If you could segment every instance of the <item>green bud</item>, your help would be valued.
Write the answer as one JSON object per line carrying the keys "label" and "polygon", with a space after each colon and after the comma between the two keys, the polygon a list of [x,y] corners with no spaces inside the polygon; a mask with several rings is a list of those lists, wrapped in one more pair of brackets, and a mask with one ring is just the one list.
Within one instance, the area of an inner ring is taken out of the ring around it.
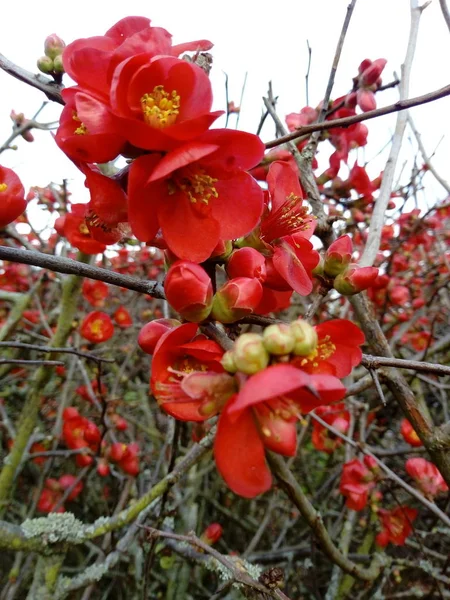
{"label": "green bud", "polygon": [[267,327],[263,333],[264,346],[270,354],[277,355],[284,355],[289,354],[293,351],[296,341],[293,333],[289,325],[282,323],[280,324],[274,324]]}
{"label": "green bud", "polygon": [[254,374],[264,369],[269,364],[270,356],[266,349],[261,335],[254,333],[245,333],[236,340],[233,351],[234,361],[238,371],[242,372],[248,375]]}
{"label": "green bud", "polygon": [[316,348],[318,343],[318,337],[315,329],[308,323],[301,319],[299,319],[290,324],[290,327],[295,339],[295,345],[293,351],[294,354],[298,356],[307,356],[313,352]]}

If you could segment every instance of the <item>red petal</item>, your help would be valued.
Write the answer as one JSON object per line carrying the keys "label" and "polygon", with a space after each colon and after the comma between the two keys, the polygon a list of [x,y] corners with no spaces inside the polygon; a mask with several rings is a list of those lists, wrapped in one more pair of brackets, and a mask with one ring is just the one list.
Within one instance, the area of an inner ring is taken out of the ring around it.
{"label": "red petal", "polygon": [[230,414],[239,412],[253,405],[270,400],[279,396],[286,395],[294,391],[304,387],[310,383],[310,376],[296,368],[290,365],[282,364],[276,364],[252,376],[246,381],[237,398],[229,410]]}
{"label": "red petal", "polygon": [[149,183],[166,177],[175,171],[204,157],[216,151],[218,147],[217,145],[201,142],[193,141],[185,144],[170,152],[164,156],[153,170],[148,180]]}
{"label": "red petal", "polygon": [[134,235],[141,241],[149,241],[155,237],[160,227],[158,220],[157,209],[158,202],[164,202],[165,183],[161,182],[145,188],[145,182],[149,172],[158,160],[158,155],[150,154],[138,158],[131,164],[129,173],[128,190],[128,211],[129,223]]}
{"label": "red petal", "polygon": [[227,409],[225,409],[219,418],[217,435],[215,440],[214,451],[217,468],[227,484],[235,493],[247,498],[252,498],[266,491],[271,487],[272,477],[265,460],[264,447],[254,422],[251,411],[244,411],[237,420],[230,421]]}

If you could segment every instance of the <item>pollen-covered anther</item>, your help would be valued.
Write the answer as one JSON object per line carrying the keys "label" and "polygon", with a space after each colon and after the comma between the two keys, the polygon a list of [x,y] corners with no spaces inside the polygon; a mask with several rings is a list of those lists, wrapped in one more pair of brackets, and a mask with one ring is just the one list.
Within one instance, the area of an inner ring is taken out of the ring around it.
{"label": "pollen-covered anther", "polygon": [[8,186],[6,183],[0,183],[0,192],[3,192],[7,190]]}
{"label": "pollen-covered anther", "polygon": [[324,339],[319,342],[318,349],[319,356],[321,360],[326,360],[332,356],[336,350],[336,346],[331,340],[329,334]]}
{"label": "pollen-covered anther", "polygon": [[180,102],[180,97],[174,89],[171,93],[164,91],[164,86],[160,85],[154,87],[153,92],[144,94],[140,100],[145,123],[150,126],[158,129],[162,129],[174,124],[179,114]]}
{"label": "pollen-covered anther", "polygon": [[72,117],[72,119],[76,122],[80,124],[74,131],[74,134],[81,135],[86,135],[88,132],[86,125],[84,124],[78,116],[76,112],[74,110]]}
{"label": "pollen-covered anther", "polygon": [[84,235],[89,235],[90,233],[88,228],[86,224],[87,223],[82,222],[79,226],[78,228],[80,233]]}
{"label": "pollen-covered anther", "polygon": [[188,197],[191,203],[201,202],[208,205],[211,198],[218,198],[219,195],[214,185],[218,180],[208,175],[202,170],[198,172],[184,176],[177,181],[176,184]]}

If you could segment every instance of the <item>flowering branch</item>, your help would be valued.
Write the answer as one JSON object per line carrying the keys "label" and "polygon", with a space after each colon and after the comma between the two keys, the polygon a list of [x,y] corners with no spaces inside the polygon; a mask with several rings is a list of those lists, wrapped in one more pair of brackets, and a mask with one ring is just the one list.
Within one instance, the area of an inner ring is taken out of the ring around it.
{"label": "flowering branch", "polygon": [[394,104],[370,111],[355,115],[300,127],[293,132],[268,142],[265,145],[267,149],[273,148],[288,142],[297,140],[301,136],[308,135],[316,131],[325,131],[339,127],[347,127],[351,125],[371,119],[401,111],[417,106],[432,102],[450,95],[450,84],[439,89],[420,96],[405,100],[400,100]]}

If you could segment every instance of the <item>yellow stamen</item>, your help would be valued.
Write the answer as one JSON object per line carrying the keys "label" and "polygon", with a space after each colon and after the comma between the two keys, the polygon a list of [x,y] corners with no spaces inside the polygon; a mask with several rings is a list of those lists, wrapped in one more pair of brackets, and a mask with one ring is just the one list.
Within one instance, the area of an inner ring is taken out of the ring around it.
{"label": "yellow stamen", "polygon": [[186,194],[192,203],[196,203],[199,201],[207,205],[208,205],[211,197],[218,198],[218,193],[213,184],[218,181],[218,180],[207,175],[203,170],[200,170],[196,173],[183,176],[169,183],[169,194],[174,193],[174,184]]}
{"label": "yellow stamen", "polygon": [[74,131],[75,134],[80,135],[86,135],[88,132],[87,128],[84,123],[80,120],[76,112],[74,110],[72,117],[73,120],[80,123],[80,125]]}
{"label": "yellow stamen", "polygon": [[85,223],[81,223],[78,228],[80,233],[85,235],[89,235],[90,233],[88,228],[86,224]]}
{"label": "yellow stamen", "polygon": [[176,121],[179,114],[180,101],[180,97],[175,90],[169,93],[165,91],[163,86],[159,85],[154,88],[153,92],[144,94],[141,99],[141,104],[145,123],[154,128],[161,129],[173,125]]}
{"label": "yellow stamen", "polygon": [[0,192],[3,192],[7,190],[8,186],[6,183],[0,183]]}

